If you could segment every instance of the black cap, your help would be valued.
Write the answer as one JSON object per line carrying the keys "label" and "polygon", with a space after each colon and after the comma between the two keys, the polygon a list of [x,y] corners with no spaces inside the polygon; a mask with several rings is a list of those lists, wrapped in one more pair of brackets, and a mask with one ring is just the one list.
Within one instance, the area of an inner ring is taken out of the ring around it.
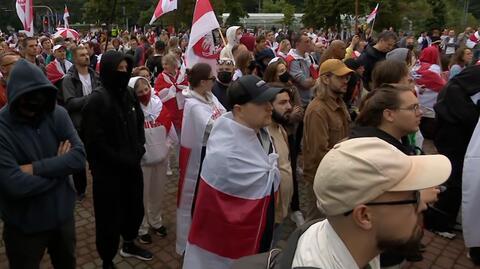
{"label": "black cap", "polygon": [[252,75],[247,75],[241,77],[230,85],[227,91],[227,95],[231,106],[236,105],[234,104],[242,105],[250,102],[259,104],[272,101],[276,96],[282,89],[282,88],[269,87],[265,81],[256,76]]}

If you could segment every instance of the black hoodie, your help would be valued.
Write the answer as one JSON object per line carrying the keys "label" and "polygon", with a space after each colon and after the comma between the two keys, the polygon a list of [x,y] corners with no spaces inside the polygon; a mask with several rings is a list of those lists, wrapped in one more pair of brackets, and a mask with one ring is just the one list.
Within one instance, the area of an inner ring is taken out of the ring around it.
{"label": "black hoodie", "polygon": [[437,100],[437,104],[433,107],[436,113],[437,127],[437,132],[435,138],[435,145],[443,150],[459,150],[465,154],[469,142],[479,118],[480,114],[480,105],[474,103],[471,99],[472,96],[480,92],[480,66],[472,66],[466,68],[459,74],[450,80],[444,88],[439,94]]}
{"label": "black hoodie", "polygon": [[84,133],[84,140],[90,165],[93,169],[98,168],[110,169],[112,173],[122,173],[123,169],[128,169],[135,166],[140,166],[140,161],[145,151],[144,147],[145,141],[144,130],[143,126],[144,122],[144,117],[138,101],[132,89],[127,87],[121,88],[116,87],[118,79],[116,71],[121,61],[126,60],[128,64],[128,74],[131,74],[133,66],[133,61],[130,57],[115,51],[110,51],[103,55],[100,64],[100,80],[102,85],[94,90],[90,96],[86,105],[82,113],[82,130]]}
{"label": "black hoodie", "polygon": [[[9,104],[0,110],[0,214],[4,222],[26,233],[34,233],[54,229],[73,217],[76,195],[68,175],[78,172],[85,168],[85,152],[82,144],[65,109],[55,104],[57,90],[48,80],[42,71],[36,66],[21,58],[15,65],[10,75],[7,89]],[[34,91],[41,91],[47,99],[47,106],[46,113],[34,119],[29,119],[20,115],[18,109],[21,96]],[[63,155],[57,156],[59,144],[66,139],[71,143],[71,150]],[[21,172],[20,165],[32,164],[34,176]]]}
{"label": "black hoodie", "polygon": [[380,51],[373,47],[373,45],[368,45],[364,51],[360,56],[357,61],[363,62],[365,70],[363,75],[364,87],[368,90],[370,91],[370,83],[372,80],[372,73],[375,66],[378,62],[385,60],[386,56],[386,53]]}

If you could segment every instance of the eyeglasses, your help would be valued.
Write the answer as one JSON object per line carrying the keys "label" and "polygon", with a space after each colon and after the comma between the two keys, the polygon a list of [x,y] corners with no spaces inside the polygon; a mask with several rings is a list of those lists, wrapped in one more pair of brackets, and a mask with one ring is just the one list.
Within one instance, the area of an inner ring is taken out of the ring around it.
{"label": "eyeglasses", "polygon": [[234,64],[232,60],[223,60],[219,59],[218,61],[217,59],[217,64],[222,65],[231,65],[233,66]]}
{"label": "eyeglasses", "polygon": [[422,112],[423,112],[423,111],[419,104],[416,104],[409,107],[405,108],[397,108],[397,110],[401,110],[412,111],[416,114],[418,114]]}
{"label": "eyeglasses", "polygon": [[[405,200],[394,201],[380,202],[375,202],[367,203],[364,205],[373,206],[380,206],[385,205],[390,206],[399,205],[403,205],[414,204],[415,212],[418,212],[420,205],[421,202],[420,191],[415,191],[414,193],[415,195],[415,199]],[[351,210],[343,214],[346,216],[350,215],[353,211],[354,210]]]}

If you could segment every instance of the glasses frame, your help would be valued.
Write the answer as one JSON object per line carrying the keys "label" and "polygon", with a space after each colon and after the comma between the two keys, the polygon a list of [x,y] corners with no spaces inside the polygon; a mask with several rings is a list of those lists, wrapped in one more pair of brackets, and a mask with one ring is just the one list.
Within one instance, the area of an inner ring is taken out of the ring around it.
{"label": "glasses frame", "polygon": [[[417,213],[420,206],[421,198],[420,191],[415,191],[415,199],[403,200],[395,201],[377,202],[373,202],[364,204],[364,205],[371,206],[382,206],[386,205],[389,206],[402,205],[415,204],[414,208]],[[354,210],[351,210],[344,213],[344,217],[350,215],[353,211]]]}

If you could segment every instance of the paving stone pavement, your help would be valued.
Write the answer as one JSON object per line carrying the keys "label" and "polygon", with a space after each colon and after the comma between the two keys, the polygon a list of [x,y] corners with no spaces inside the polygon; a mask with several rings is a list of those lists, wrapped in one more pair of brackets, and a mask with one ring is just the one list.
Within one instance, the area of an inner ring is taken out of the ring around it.
{"label": "paving stone pavement", "polygon": [[[181,257],[175,253],[175,220],[177,182],[178,176],[176,166],[176,162],[172,162],[174,170],[174,175],[169,177],[166,192],[166,206],[164,215],[165,225],[168,230],[168,236],[163,238],[153,235],[154,243],[145,247],[154,253],[154,260],[146,262],[137,260],[133,258],[123,258],[117,255],[114,261],[118,269],[142,269],[146,268],[165,269],[174,269],[181,268]],[[408,263],[403,266],[404,269],[421,269],[430,268],[434,269],[449,268],[459,269],[476,268],[472,263],[466,256],[466,251],[461,234],[454,240],[448,240],[432,234],[427,231],[423,240],[427,247],[423,261],[418,263]],[[77,246],[76,250],[77,256],[77,268],[82,269],[92,269],[101,268],[101,261],[96,251],[95,240],[95,223],[93,209],[93,204],[91,194],[91,179],[89,176],[89,187],[87,196],[84,202],[76,205],[76,224]],[[4,269],[8,268],[8,262],[5,253],[4,243],[0,239],[0,269]],[[50,264],[50,260],[46,252],[40,268],[42,269],[53,268]],[[288,219],[284,234],[284,238],[293,230],[294,224]],[[427,141],[426,148],[426,152],[434,152],[433,146]],[[300,182],[300,197],[305,191],[304,185]],[[0,232],[3,232],[3,225],[0,221]]]}

